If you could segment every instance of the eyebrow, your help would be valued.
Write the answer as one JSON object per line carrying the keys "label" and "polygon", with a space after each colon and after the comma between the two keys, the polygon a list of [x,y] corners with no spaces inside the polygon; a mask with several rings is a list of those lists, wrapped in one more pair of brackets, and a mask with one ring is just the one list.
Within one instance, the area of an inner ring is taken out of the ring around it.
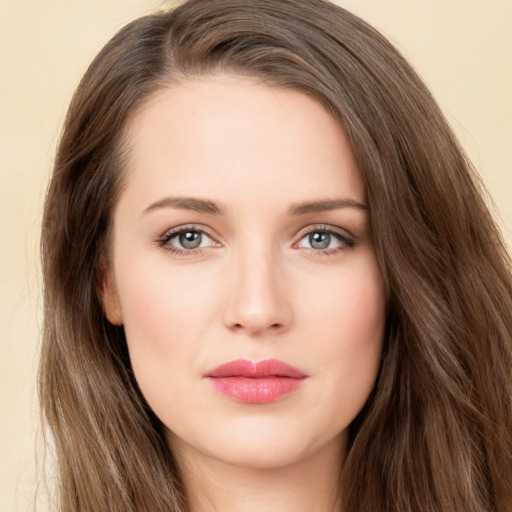
{"label": "eyebrow", "polygon": [[365,211],[369,211],[369,207],[366,205],[352,199],[343,198],[339,199],[322,200],[318,201],[304,202],[291,206],[288,213],[293,216],[298,216],[316,212],[320,212],[344,208],[353,208]]}
{"label": "eyebrow", "polygon": [[[143,215],[155,210],[163,208],[173,208],[177,209],[188,210],[215,215],[225,215],[225,208],[210,200],[191,197],[166,197],[152,204],[143,211]],[[292,216],[299,216],[307,214],[345,208],[353,208],[365,211],[370,211],[368,206],[352,199],[342,198],[340,199],[334,199],[303,202],[293,205],[288,209],[288,214]]]}
{"label": "eyebrow", "polygon": [[214,202],[209,200],[191,197],[166,197],[152,204],[143,211],[143,215],[155,210],[167,207],[186,210],[190,210],[203,213],[218,215],[224,215],[226,210]]}

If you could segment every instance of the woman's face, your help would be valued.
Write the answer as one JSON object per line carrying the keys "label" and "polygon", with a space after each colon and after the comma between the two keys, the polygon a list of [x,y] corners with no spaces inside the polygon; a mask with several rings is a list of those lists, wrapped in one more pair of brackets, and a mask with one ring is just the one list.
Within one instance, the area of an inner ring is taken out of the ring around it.
{"label": "woman's face", "polygon": [[105,277],[104,304],[109,321],[124,325],[133,370],[143,395],[164,426],[169,445],[189,460],[211,459],[253,467],[278,467],[326,453],[338,459],[346,443],[348,426],[362,408],[374,384],[379,366],[385,319],[385,301],[383,284],[374,252],[363,183],[344,132],[322,105],[299,91],[268,87],[247,78],[219,76],[169,86],[152,97],[131,121],[128,133],[129,152],[126,184],[115,210],[109,274]]}

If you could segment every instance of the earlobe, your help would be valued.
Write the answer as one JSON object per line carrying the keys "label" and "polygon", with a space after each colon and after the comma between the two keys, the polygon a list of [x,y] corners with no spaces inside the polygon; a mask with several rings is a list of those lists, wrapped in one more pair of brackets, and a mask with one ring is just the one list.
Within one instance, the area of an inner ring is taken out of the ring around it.
{"label": "earlobe", "polygon": [[107,262],[104,261],[100,264],[98,284],[99,283],[98,290],[105,315],[108,320],[111,324],[119,326],[123,324],[123,320],[121,308],[112,272]]}

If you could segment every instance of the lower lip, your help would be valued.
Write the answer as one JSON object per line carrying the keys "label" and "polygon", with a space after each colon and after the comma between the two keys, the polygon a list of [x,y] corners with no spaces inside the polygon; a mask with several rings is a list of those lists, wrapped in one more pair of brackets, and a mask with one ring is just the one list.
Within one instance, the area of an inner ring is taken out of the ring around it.
{"label": "lower lip", "polygon": [[265,404],[273,402],[294,391],[300,387],[305,379],[303,378],[281,377],[249,378],[234,376],[236,377],[218,377],[220,378],[209,377],[209,381],[217,391],[226,396],[237,401],[250,404]]}

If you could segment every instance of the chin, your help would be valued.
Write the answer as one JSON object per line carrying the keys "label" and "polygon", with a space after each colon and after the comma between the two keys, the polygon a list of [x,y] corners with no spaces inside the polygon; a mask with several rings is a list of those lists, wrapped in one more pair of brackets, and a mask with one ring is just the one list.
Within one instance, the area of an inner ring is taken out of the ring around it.
{"label": "chin", "polygon": [[250,469],[281,469],[308,460],[313,457],[331,457],[338,462],[346,444],[347,430],[330,433],[326,432],[324,436],[315,435],[299,425],[294,428],[286,425],[269,422],[253,421],[240,425],[236,428],[232,425],[227,429],[222,428],[211,430],[208,436],[203,436],[198,440],[189,435],[179,436],[173,433],[167,434],[168,444],[173,452],[181,452],[191,448],[198,454],[213,460],[236,467],[242,467]]}

